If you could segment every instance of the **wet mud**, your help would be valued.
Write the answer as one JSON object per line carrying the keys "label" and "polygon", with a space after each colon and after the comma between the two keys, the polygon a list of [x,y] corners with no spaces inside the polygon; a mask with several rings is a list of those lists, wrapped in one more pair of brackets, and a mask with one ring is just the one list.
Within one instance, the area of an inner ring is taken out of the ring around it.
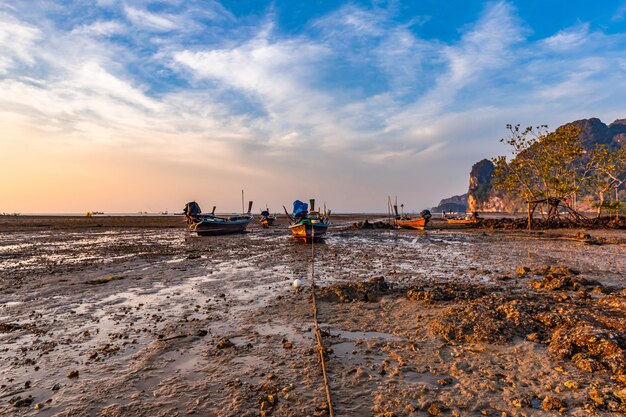
{"label": "wet mud", "polygon": [[[604,242],[600,246],[566,238],[579,231],[519,232],[460,230],[401,231],[349,228],[364,219],[340,216],[324,242],[306,245],[290,238],[284,222],[265,230],[256,224],[244,235],[202,238],[189,235],[181,225],[133,226],[133,222],[99,227],[62,227],[38,230],[15,226],[0,233],[0,415],[85,416],[327,416],[327,403],[312,329],[311,280],[314,271],[320,324],[327,353],[327,367],[335,416],[523,416],[586,415],[617,416],[626,412],[626,251],[624,231],[580,231]],[[298,291],[290,284],[297,278],[304,283]]]}

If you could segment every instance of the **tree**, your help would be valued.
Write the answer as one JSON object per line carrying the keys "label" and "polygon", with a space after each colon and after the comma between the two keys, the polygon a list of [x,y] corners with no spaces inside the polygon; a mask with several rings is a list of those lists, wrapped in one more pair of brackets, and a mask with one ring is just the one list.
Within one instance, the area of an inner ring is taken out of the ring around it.
{"label": "tree", "polygon": [[[593,197],[593,204],[597,209],[597,218],[600,218],[603,208],[613,209],[617,212],[620,204],[617,191],[620,186],[625,182],[623,175],[626,170],[626,147],[612,151],[606,145],[598,145],[589,151],[587,161],[584,172],[585,188]],[[612,190],[616,191],[614,201],[606,200],[605,195],[611,195]]]}
{"label": "tree", "polygon": [[509,124],[507,128],[510,132],[509,137],[500,140],[511,147],[511,159],[507,160],[506,156],[499,156],[493,159],[495,167],[493,178],[493,182],[495,186],[525,199],[529,205],[529,227],[532,216],[531,205],[534,204],[532,211],[537,204],[546,202],[550,205],[549,218],[557,216],[559,203],[576,194],[580,189],[580,180],[576,162],[584,155],[584,149],[580,137],[581,129],[575,125],[566,125],[551,133],[546,125],[521,129],[519,124],[514,126]]}

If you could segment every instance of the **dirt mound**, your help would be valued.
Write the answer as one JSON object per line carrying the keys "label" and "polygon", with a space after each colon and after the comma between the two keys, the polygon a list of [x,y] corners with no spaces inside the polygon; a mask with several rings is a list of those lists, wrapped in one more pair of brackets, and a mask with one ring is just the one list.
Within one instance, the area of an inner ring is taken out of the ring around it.
{"label": "dirt mound", "polygon": [[584,287],[592,286],[601,287],[599,282],[578,277],[579,273],[578,271],[562,266],[548,266],[537,272],[542,276],[542,280],[529,282],[531,286],[538,289],[557,290],[579,290],[584,289]]}
{"label": "dirt mound", "polygon": [[[529,293],[521,295],[502,296],[491,294],[462,304],[449,309],[433,321],[430,331],[448,341],[453,340],[464,343],[502,343],[507,342],[518,336],[534,342],[547,344],[548,350],[554,357],[571,360],[574,365],[580,369],[591,373],[603,371],[609,372],[622,381],[626,371],[626,297],[621,293],[613,293],[606,295],[600,292],[597,299],[587,298],[576,300],[566,297],[556,305],[553,297],[547,293]],[[581,285],[572,271],[566,268],[551,267],[545,269],[544,280],[548,280],[540,288],[561,289]]]}
{"label": "dirt mound", "polygon": [[516,335],[524,336],[528,334],[542,331],[541,325],[534,317],[537,307],[534,303],[530,303],[495,295],[488,295],[472,301],[462,306],[450,308],[441,316],[434,321],[431,330],[435,334],[441,336],[448,341],[453,340],[470,343],[501,343],[509,341]]}
{"label": "dirt mound", "polygon": [[608,370],[617,375],[626,374],[626,354],[624,345],[620,346],[618,337],[607,330],[582,322],[572,326],[563,326],[556,329],[553,333],[548,346],[548,350],[557,357],[571,359],[575,366],[590,373],[604,370]]}
{"label": "dirt mound", "polygon": [[427,302],[433,302],[457,300],[472,300],[486,295],[489,291],[485,288],[486,287],[462,283],[442,283],[435,286],[417,286],[410,289],[406,292],[406,296],[411,300]]}
{"label": "dirt mound", "polygon": [[318,298],[325,301],[334,302],[369,301],[378,301],[384,295],[388,293],[389,287],[383,277],[377,277],[365,282],[359,281],[332,285],[324,288],[320,288]]}

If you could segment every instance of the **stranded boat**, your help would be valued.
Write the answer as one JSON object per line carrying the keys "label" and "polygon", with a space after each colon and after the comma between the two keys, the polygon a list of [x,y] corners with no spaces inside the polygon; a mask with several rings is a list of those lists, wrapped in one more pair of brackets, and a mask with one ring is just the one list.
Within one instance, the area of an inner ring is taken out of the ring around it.
{"label": "stranded boat", "polygon": [[265,208],[267,209],[261,211],[261,217],[260,222],[263,227],[267,227],[272,226],[276,219],[276,216],[271,214],[270,215],[269,208]]}
{"label": "stranded boat", "polygon": [[294,201],[293,206],[293,212],[290,214],[284,206],[283,207],[290,221],[290,229],[293,237],[309,241],[321,238],[325,235],[328,229],[331,211],[321,213],[315,210],[315,200],[310,198],[310,212],[307,204],[298,200]]}
{"label": "stranded boat", "polygon": [[400,215],[398,214],[397,205],[394,205],[395,217],[395,226],[398,228],[414,229],[419,230],[424,230],[429,221],[431,217],[431,214],[429,210],[423,210],[420,214],[420,218],[413,218],[404,214]]}
{"label": "stranded boat", "polygon": [[472,225],[478,223],[479,220],[478,213],[474,212],[463,217],[445,217],[445,213],[444,212],[444,216],[446,219],[448,224],[455,225]]}
{"label": "stranded boat", "polygon": [[214,215],[216,207],[214,206],[212,212],[208,214],[202,213],[199,205],[195,201],[187,203],[184,210],[186,223],[189,225],[189,230],[196,233],[200,236],[209,236],[239,233],[245,232],[247,226],[252,220],[251,210],[253,202],[249,202],[248,212],[244,214],[224,217]]}

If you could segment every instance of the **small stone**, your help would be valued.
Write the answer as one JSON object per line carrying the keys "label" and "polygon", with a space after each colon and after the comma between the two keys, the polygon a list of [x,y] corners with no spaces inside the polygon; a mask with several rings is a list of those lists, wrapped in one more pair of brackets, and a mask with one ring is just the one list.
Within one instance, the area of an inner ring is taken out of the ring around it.
{"label": "small stone", "polygon": [[559,410],[563,408],[564,408],[564,403],[558,398],[550,396],[546,396],[541,404],[542,409],[547,411],[554,410]]}
{"label": "small stone", "polygon": [[446,386],[452,384],[453,380],[451,377],[445,377],[438,380],[437,379],[437,384],[441,386]]}
{"label": "small stone", "polygon": [[235,346],[234,345],[230,340],[226,338],[223,338],[219,340],[216,346],[219,349],[223,349],[231,347]]}
{"label": "small stone", "polygon": [[531,333],[526,336],[527,340],[528,340],[534,343],[541,343],[541,338],[538,333]]}
{"label": "small stone", "polygon": [[531,269],[527,267],[523,266],[524,267],[519,267],[517,270],[517,274],[519,278],[524,277],[530,273],[531,271]]}
{"label": "small stone", "polygon": [[45,404],[40,403],[36,403],[34,406],[34,409],[37,410],[43,409],[44,405]]}
{"label": "small stone", "polygon": [[579,389],[579,385],[578,383],[574,381],[569,380],[567,381],[566,381],[562,384],[567,388],[573,390]]}
{"label": "small stone", "polygon": [[77,370],[71,370],[67,375],[67,377],[71,379],[79,377],[79,371]]}

